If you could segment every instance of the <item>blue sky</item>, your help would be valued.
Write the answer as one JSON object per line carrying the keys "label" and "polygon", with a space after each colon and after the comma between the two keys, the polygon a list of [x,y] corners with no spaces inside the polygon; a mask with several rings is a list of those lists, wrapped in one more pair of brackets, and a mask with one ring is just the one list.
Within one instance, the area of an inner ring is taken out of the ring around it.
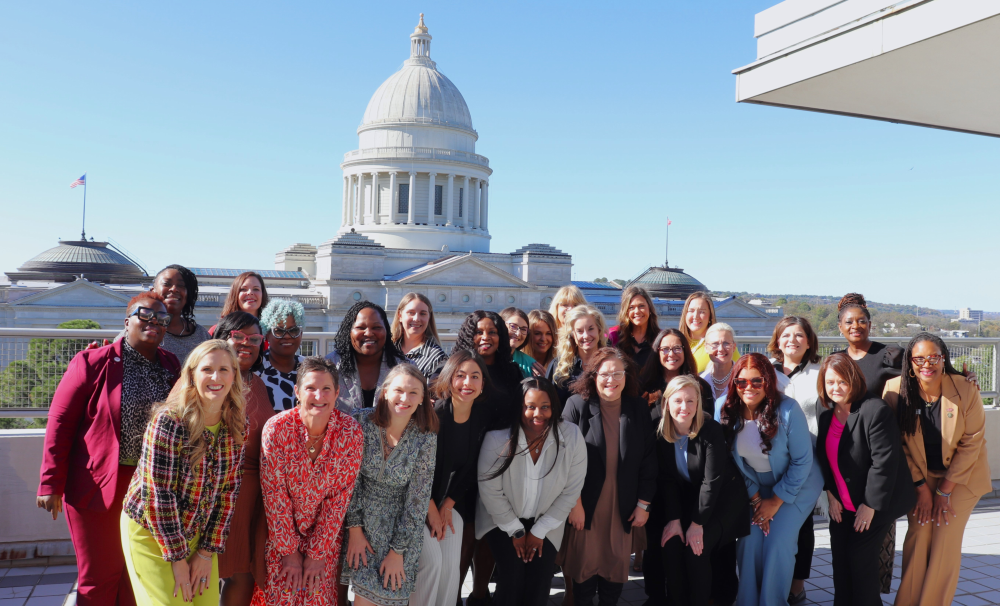
{"label": "blue sky", "polygon": [[648,265],[662,263],[665,221],[672,218],[670,259],[713,289],[773,293],[837,294],[860,290],[871,300],[949,308],[1000,309],[997,261],[1000,140],[966,134],[735,103],[733,69],[754,61],[753,15],[776,1],[736,0],[725,2],[652,2],[643,4],[422,2],[340,3],[5,3],[0,8],[0,199],[4,237],[0,249],[0,270],[11,270],[62,238],[79,237],[82,191],[67,186],[85,170],[89,175],[87,236],[114,238],[154,270],[167,264],[271,269],[275,252],[295,242],[321,243],[335,234],[341,218],[342,156],[358,146],[356,130],[371,94],[408,57],[410,33],[421,11],[433,36],[432,57],[464,94],[480,137],[476,151],[490,158],[492,251],[510,251],[529,242],[547,242],[575,256],[575,279],[631,276]]}

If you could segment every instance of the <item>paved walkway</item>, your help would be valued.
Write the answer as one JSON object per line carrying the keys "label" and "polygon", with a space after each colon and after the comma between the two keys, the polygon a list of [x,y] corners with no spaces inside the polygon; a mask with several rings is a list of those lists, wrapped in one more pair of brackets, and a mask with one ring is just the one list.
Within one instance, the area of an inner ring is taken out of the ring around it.
{"label": "paved walkway", "polygon": [[[981,500],[972,516],[963,540],[962,571],[954,605],[1000,605],[1000,499]],[[75,605],[75,585],[77,570],[75,566],[39,567],[0,569],[0,605]],[[807,582],[807,605],[833,605],[829,536],[825,522],[816,524],[816,544],[811,577]],[[641,605],[645,600],[642,575],[630,571],[630,580],[626,585],[619,605]],[[561,605],[564,594],[563,578],[557,574],[550,596],[549,605]],[[902,553],[897,549],[893,586],[894,591],[898,586]],[[902,540],[906,531],[906,523],[904,519],[897,524],[897,548],[901,549]],[[471,579],[467,578],[462,594],[465,598],[471,591]],[[884,605],[891,605],[896,594],[883,595]]]}

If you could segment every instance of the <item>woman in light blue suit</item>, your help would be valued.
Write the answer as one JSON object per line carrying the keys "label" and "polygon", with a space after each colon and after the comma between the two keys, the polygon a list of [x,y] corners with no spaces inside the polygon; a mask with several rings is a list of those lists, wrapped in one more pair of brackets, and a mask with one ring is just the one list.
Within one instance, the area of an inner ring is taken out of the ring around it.
{"label": "woman in light blue suit", "polygon": [[742,605],[786,605],[793,576],[799,529],[812,511],[824,483],[820,468],[814,456],[812,440],[805,416],[796,401],[779,393],[773,365],[762,354],[752,353],[744,356],[735,364],[727,395],[716,402],[716,418],[723,426],[735,461],[744,478],[753,508],[753,524],[750,535],[739,539],[737,545],[737,559],[739,571],[739,589],[736,603]]}

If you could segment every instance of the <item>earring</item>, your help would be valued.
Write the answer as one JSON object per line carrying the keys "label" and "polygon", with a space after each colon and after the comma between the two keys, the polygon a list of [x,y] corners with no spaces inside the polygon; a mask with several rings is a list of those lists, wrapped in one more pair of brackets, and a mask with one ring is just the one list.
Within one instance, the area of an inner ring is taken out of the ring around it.
{"label": "earring", "polygon": [[913,367],[911,367],[908,372],[909,377],[913,378],[917,377],[916,376],[912,368]]}

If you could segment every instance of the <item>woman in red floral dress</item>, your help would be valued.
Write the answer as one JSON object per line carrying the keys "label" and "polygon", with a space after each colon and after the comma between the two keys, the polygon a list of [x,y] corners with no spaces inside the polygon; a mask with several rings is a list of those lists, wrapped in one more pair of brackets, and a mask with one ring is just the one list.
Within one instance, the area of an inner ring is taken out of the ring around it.
{"label": "woman in red floral dress", "polygon": [[339,537],[361,463],[363,439],[359,424],[349,416],[337,410],[338,372],[333,364],[320,357],[309,357],[300,364],[295,392],[298,405],[270,419],[264,427],[260,468],[269,533],[266,549],[267,580],[264,588],[255,590],[253,605],[337,605],[337,587],[336,570],[340,549]]}

